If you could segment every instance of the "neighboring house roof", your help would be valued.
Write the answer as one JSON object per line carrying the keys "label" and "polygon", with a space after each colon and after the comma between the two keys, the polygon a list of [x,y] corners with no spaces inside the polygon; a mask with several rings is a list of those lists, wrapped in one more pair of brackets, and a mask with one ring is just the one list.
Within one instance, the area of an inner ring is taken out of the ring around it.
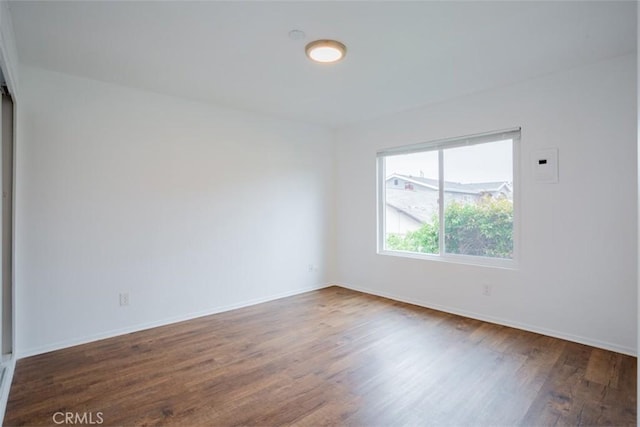
{"label": "neighboring house roof", "polygon": [[[500,191],[504,188],[508,191],[512,191],[508,182],[497,182],[469,183],[469,184],[445,181],[445,191],[470,194],[476,195],[485,192],[496,192]],[[434,179],[397,174],[392,174],[387,179],[387,181],[394,179],[400,179],[411,182],[417,185],[435,190],[438,190],[438,180]]]}
{"label": "neighboring house roof", "polygon": [[431,220],[432,215],[435,211],[435,207],[431,206],[425,206],[425,198],[424,193],[420,194],[419,192],[410,191],[406,191],[402,189],[386,189],[386,203],[406,215],[420,223],[425,223]]}

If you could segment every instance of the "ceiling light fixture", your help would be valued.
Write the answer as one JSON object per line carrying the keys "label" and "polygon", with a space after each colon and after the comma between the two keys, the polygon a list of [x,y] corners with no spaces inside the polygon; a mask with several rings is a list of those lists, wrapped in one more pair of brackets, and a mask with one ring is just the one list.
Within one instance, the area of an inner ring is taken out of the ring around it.
{"label": "ceiling light fixture", "polygon": [[316,40],[306,45],[305,50],[307,56],[313,61],[323,63],[332,63],[341,60],[346,54],[346,47],[344,44],[334,40]]}

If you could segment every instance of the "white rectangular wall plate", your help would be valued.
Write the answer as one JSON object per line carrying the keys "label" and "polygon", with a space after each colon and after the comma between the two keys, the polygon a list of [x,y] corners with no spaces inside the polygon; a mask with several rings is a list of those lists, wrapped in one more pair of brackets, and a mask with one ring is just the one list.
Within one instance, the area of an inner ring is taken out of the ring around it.
{"label": "white rectangular wall plate", "polygon": [[558,183],[559,168],[558,165],[558,148],[550,148],[548,149],[537,150],[532,152],[532,164],[534,179],[536,182],[545,183]]}

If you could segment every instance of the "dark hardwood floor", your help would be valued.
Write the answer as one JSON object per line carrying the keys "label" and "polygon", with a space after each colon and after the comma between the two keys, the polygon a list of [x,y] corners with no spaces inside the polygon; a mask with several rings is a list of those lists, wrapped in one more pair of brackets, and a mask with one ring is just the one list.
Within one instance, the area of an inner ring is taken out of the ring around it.
{"label": "dark hardwood floor", "polygon": [[369,426],[412,425],[501,426],[524,425],[636,425],[636,358],[552,338],[405,304],[336,287],[323,290],[23,359],[18,361],[3,425],[53,425],[68,413],[104,425],[151,425],[216,426],[239,425],[348,425]]}

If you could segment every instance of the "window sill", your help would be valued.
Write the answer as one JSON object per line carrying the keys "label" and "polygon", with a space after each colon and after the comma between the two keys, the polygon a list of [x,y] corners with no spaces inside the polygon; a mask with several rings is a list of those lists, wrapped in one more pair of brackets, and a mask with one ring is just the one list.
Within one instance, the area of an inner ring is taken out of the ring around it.
{"label": "window sill", "polygon": [[451,254],[443,255],[421,254],[421,253],[397,251],[383,250],[379,250],[377,255],[382,255],[423,260],[448,263],[485,267],[496,268],[511,270],[518,270],[518,264],[516,260],[510,259],[503,259],[474,256],[458,255]]}

